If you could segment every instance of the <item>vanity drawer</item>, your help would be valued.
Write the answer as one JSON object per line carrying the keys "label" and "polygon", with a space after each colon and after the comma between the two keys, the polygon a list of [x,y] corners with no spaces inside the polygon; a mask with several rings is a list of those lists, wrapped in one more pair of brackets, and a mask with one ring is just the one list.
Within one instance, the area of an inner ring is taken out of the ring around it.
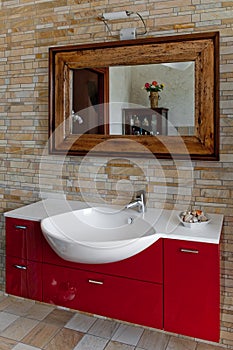
{"label": "vanity drawer", "polygon": [[41,263],[34,262],[21,259],[14,257],[6,257],[6,292],[13,295],[41,301],[42,299],[42,286]]}
{"label": "vanity drawer", "polygon": [[93,272],[77,270],[69,268],[65,268],[44,264],[43,269],[43,301],[46,302],[100,315],[157,328],[162,328],[162,286],[158,284],[133,280],[125,278],[100,274]]}
{"label": "vanity drawer", "polygon": [[44,239],[43,256],[43,262],[54,264],[60,266],[64,266],[69,267],[106,274],[130,278],[143,281],[148,281],[158,283],[163,283],[163,271],[162,267],[163,255],[163,239],[159,239],[159,240],[149,247],[143,251],[131,257],[121,261],[112,263],[100,264],[87,264],[73,263],[65,260],[59,257],[52,249]]}
{"label": "vanity drawer", "polygon": [[41,235],[42,235],[39,222],[19,219],[11,218],[6,218],[6,255],[12,256],[19,257],[23,259],[28,259],[34,261],[42,261],[42,239]]}

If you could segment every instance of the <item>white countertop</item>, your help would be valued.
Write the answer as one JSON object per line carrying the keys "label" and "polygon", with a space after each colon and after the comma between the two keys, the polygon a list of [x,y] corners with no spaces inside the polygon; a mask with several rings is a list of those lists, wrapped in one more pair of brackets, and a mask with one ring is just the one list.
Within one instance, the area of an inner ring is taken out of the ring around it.
{"label": "white countertop", "polygon": [[[178,217],[180,211],[168,210],[163,209],[147,208],[147,211],[143,214],[139,214],[154,227],[159,237],[157,238],[166,238],[184,240],[217,244],[219,243],[223,224],[223,215],[217,214],[208,214],[211,220],[208,224],[204,225],[196,226],[193,228],[188,228],[183,226]],[[85,208],[91,206],[86,203],[78,201],[70,201],[58,199],[46,199],[41,201],[4,213],[5,217],[36,221],[40,221],[47,217],[79,209]],[[93,204],[93,206],[100,206],[97,204]]]}

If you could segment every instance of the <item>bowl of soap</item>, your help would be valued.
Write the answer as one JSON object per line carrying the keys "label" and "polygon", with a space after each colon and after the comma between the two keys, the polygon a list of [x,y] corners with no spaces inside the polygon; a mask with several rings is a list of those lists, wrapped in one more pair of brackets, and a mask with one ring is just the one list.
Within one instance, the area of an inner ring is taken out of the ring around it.
{"label": "bowl of soap", "polygon": [[183,225],[183,226],[191,228],[201,228],[199,227],[208,224],[210,221],[210,219],[207,214],[206,214],[201,210],[194,210],[188,211],[184,211],[179,214],[179,219]]}

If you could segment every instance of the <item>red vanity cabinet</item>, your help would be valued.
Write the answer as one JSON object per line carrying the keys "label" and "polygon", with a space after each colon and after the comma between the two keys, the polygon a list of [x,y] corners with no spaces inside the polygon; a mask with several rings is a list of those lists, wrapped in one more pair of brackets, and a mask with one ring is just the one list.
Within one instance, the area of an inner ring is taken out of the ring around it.
{"label": "red vanity cabinet", "polygon": [[164,239],[164,330],[185,335],[217,342],[219,341],[220,318],[220,278],[219,255],[219,244],[214,244],[168,239]]}
{"label": "red vanity cabinet", "polygon": [[41,301],[42,299],[42,278],[41,271],[42,249],[40,223],[32,221],[10,218],[6,218],[6,293]]}
{"label": "red vanity cabinet", "polygon": [[54,304],[74,309],[164,330],[189,336],[217,342],[219,338],[220,320],[220,296],[219,245],[215,244],[169,239],[160,239],[148,248],[132,257],[118,262],[105,264],[83,264],[70,262],[62,259],[54,252],[45,239],[41,231],[40,222],[6,217],[6,293]]}

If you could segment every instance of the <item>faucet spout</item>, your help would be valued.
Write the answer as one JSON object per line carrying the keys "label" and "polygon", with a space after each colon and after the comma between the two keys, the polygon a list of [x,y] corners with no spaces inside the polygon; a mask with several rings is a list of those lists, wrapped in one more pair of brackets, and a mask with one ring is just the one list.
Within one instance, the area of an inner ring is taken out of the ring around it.
{"label": "faucet spout", "polygon": [[146,207],[145,192],[143,191],[139,193],[134,200],[125,206],[126,209],[137,208],[138,208],[138,212],[143,213],[146,211]]}
{"label": "faucet spout", "polygon": [[133,201],[126,205],[125,208],[128,209],[134,208],[139,206],[139,202],[135,200],[136,201]]}

